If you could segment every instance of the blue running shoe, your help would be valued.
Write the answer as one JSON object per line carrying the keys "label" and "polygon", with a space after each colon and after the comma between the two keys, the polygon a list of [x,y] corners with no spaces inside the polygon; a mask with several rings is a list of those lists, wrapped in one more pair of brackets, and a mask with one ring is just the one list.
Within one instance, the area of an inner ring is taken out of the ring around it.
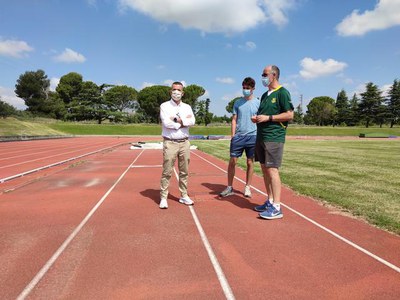
{"label": "blue running shoe", "polygon": [[272,204],[272,206],[268,208],[269,209],[265,211],[260,213],[259,216],[262,218],[270,220],[274,219],[278,219],[283,217],[282,211],[281,210],[277,210]]}
{"label": "blue running shoe", "polygon": [[254,207],[254,210],[258,212],[263,212],[267,210],[271,207],[272,207],[272,205],[268,198],[264,204]]}

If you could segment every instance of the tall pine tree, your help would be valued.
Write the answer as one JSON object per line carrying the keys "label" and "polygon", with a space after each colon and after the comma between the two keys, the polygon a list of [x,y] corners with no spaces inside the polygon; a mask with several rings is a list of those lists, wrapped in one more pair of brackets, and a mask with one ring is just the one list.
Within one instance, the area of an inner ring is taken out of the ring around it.
{"label": "tall pine tree", "polygon": [[388,108],[388,117],[390,120],[390,128],[391,128],[400,121],[400,81],[396,80],[394,80],[394,82],[388,93],[388,97],[386,101]]}
{"label": "tall pine tree", "polygon": [[335,106],[337,110],[336,119],[336,124],[340,125],[341,124],[345,123],[347,125],[349,117],[350,112],[349,109],[349,101],[346,92],[342,89],[338,94],[336,100]]}
{"label": "tall pine tree", "polygon": [[361,119],[365,121],[366,128],[368,128],[371,122],[377,121],[380,123],[379,121],[381,109],[381,105],[383,101],[383,97],[381,96],[381,92],[378,87],[371,82],[366,84],[366,91],[363,93],[361,93],[361,100],[359,104],[359,111]]}

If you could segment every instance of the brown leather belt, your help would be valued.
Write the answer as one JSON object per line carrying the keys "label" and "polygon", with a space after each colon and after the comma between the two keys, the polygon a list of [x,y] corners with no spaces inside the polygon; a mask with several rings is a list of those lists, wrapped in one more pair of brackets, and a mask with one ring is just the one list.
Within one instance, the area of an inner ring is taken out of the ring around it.
{"label": "brown leather belt", "polygon": [[163,136],[164,140],[166,140],[179,143],[184,142],[188,140],[188,138],[178,139],[171,139],[166,137],[164,137]]}

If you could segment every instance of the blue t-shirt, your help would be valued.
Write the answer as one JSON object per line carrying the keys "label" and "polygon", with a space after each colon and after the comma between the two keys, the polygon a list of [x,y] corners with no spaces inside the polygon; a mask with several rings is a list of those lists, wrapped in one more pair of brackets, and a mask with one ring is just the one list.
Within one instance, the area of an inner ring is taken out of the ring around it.
{"label": "blue t-shirt", "polygon": [[243,97],[235,101],[233,108],[233,115],[237,115],[237,123],[236,128],[235,135],[256,135],[257,131],[257,125],[251,121],[251,116],[256,115],[260,105],[260,100],[253,96],[252,100],[247,100]]}

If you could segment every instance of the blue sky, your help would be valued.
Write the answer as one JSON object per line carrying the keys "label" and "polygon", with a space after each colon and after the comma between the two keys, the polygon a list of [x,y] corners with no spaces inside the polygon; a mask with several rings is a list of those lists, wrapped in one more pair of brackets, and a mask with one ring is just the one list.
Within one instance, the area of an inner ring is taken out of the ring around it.
{"label": "blue sky", "polygon": [[385,92],[395,79],[400,79],[400,0],[344,0],[332,1],[310,0],[65,0],[16,0],[1,1],[0,20],[0,97],[18,108],[24,108],[24,101],[14,95],[16,81],[20,75],[28,71],[44,70],[51,81],[53,91],[60,77],[70,72],[79,72],[83,78],[97,83],[122,84],[134,87],[138,91],[147,86],[158,84],[170,85],[172,81],[183,81],[186,85],[197,84],[206,89],[206,94],[201,98],[211,98],[211,112],[220,116],[229,114],[224,110],[229,101],[241,94],[241,83],[244,77],[251,76],[256,80],[255,96],[261,96],[265,89],[261,83],[261,72],[266,65],[274,64],[281,68],[280,82],[291,92],[294,105],[298,106],[302,94],[304,112],[309,101],[316,96],[329,96],[335,99],[339,90],[344,89],[350,98],[353,94],[363,92],[366,82],[374,82]]}

